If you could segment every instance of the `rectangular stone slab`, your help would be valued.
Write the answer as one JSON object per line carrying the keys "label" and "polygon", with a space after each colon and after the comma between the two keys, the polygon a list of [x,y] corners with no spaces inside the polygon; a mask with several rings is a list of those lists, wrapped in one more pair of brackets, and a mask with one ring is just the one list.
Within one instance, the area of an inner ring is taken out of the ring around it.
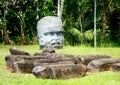
{"label": "rectangular stone slab", "polygon": [[59,79],[64,79],[78,77],[84,76],[87,70],[88,70],[86,66],[82,64],[74,65],[76,64],[64,64],[60,65],[56,65],[42,66],[37,66],[33,68],[32,73],[38,78],[44,78]]}
{"label": "rectangular stone slab", "polygon": [[14,72],[30,73],[32,73],[32,69],[36,66],[47,66],[51,65],[49,66],[56,65],[61,65],[64,64],[62,65],[67,64],[65,65],[69,64],[67,65],[71,64],[75,64],[73,62],[69,61],[62,61],[49,63],[45,63],[37,62],[36,64],[36,61],[30,62],[31,61],[28,61],[24,62],[15,62],[13,66],[14,67],[10,69]]}
{"label": "rectangular stone slab", "polygon": [[78,64],[82,63],[86,65],[92,61],[93,60],[105,58],[111,58],[111,56],[103,55],[84,55],[86,56],[81,56],[73,57],[74,62],[77,64]]}
{"label": "rectangular stone slab", "polygon": [[[74,64],[71,60],[70,58],[59,58],[55,57],[57,58],[47,59],[47,57],[42,57],[44,56],[40,57],[42,56],[33,56],[19,55],[9,55],[5,57],[6,62],[6,66],[9,67],[7,68],[11,70],[11,72],[28,72],[28,73],[32,72],[32,68],[37,65],[42,65],[40,66],[47,65],[52,64],[50,65],[55,64]],[[28,70],[29,68],[29,72]]]}
{"label": "rectangular stone slab", "polygon": [[120,61],[120,59],[114,58],[102,58],[104,59],[99,59],[91,61],[87,66],[92,72],[96,72],[109,70],[109,68],[110,68],[112,64],[117,63],[119,63]]}
{"label": "rectangular stone slab", "polygon": [[12,55],[31,55],[29,53],[22,50],[20,50],[16,48],[10,48],[9,50]]}

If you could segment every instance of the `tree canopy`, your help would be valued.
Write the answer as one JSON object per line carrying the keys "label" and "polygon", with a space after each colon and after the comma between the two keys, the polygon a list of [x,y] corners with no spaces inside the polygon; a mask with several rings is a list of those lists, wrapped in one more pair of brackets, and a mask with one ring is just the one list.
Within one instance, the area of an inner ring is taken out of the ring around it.
{"label": "tree canopy", "polygon": [[[63,23],[65,40],[65,44],[74,45],[72,46],[77,45],[84,44],[90,46],[94,46],[94,0],[5,0],[1,0],[0,3],[0,43],[3,44],[22,44],[20,45],[28,44],[32,44],[37,43],[37,34],[36,25],[38,20],[45,16],[57,16],[59,8],[58,5],[59,3],[62,7],[62,14],[60,15]],[[120,0],[96,0],[96,8],[97,6],[96,13],[96,34],[97,46],[120,46]],[[61,1],[61,5],[60,3],[60,2]]]}

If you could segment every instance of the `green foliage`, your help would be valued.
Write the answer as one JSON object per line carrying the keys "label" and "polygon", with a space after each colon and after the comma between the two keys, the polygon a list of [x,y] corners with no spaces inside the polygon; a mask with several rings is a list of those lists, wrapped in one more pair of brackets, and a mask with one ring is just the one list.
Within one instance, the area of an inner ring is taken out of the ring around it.
{"label": "green foliage", "polygon": [[91,46],[93,46],[93,38],[94,40],[93,34],[93,30],[90,30],[86,31],[83,33],[84,43],[86,43],[86,45]]}
{"label": "green foliage", "polygon": [[86,30],[83,34],[85,39],[89,41],[93,40],[93,30],[88,30],[87,32]]}
{"label": "green foliage", "polygon": [[0,19],[0,28],[1,30],[4,26],[4,22],[3,24],[2,19]]}
{"label": "green foliage", "polygon": [[20,44],[21,38],[19,35],[18,36],[14,36],[10,39],[15,43],[12,44],[18,43],[16,44]]}
{"label": "green foliage", "polygon": [[120,45],[120,8],[118,9],[117,9],[111,13],[110,18],[109,22],[110,20],[109,24],[110,28],[109,26],[110,30],[110,33],[109,33],[111,41],[115,43],[115,41],[117,45]]}
{"label": "green foliage", "polygon": [[54,15],[51,9],[53,8],[53,1],[51,0],[45,0],[43,3],[42,9],[43,15],[44,16],[50,16]]}
{"label": "green foliage", "polygon": [[69,32],[69,33],[77,39],[79,40],[80,38],[80,33],[81,35],[80,31],[75,28],[71,28]]}
{"label": "green foliage", "polygon": [[68,33],[69,33],[71,38],[70,41],[71,45],[78,45],[80,42],[81,35],[80,37],[81,34],[80,31],[75,28],[70,28]]}
{"label": "green foliage", "polygon": [[[45,16],[56,16],[57,14],[57,0],[2,0],[0,3],[0,43],[5,42],[5,39],[3,39],[3,37],[5,33],[3,29],[5,27],[7,27],[6,33],[8,33],[8,38],[10,39],[6,39],[6,40],[10,40],[14,42],[16,44],[20,44],[21,40],[21,28],[23,28],[23,32],[24,36],[26,42],[24,43],[30,44],[31,40],[33,43],[37,43],[35,38],[37,34],[36,26],[38,20]],[[65,0],[64,2],[62,18],[64,29],[65,40],[65,44],[76,45],[84,44],[87,45],[93,46],[93,32],[94,24],[93,20],[94,16],[94,0]],[[99,31],[98,33],[97,31],[97,45],[100,46],[120,46],[120,18],[119,20],[120,11],[119,13],[120,7],[120,1],[118,0],[97,0],[97,20],[96,18],[97,23],[96,25]],[[106,23],[103,20],[103,12],[106,13]],[[104,36],[105,37],[103,41],[101,41],[102,37],[100,36]],[[103,26],[104,23],[108,27],[104,28]],[[103,33],[103,27],[105,30],[105,33]]]}

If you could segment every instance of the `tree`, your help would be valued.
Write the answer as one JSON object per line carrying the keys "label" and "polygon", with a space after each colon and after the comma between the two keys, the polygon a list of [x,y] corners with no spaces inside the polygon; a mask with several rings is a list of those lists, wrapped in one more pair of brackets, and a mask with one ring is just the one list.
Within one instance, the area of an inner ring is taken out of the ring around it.
{"label": "tree", "polygon": [[71,34],[70,36],[69,30],[71,30],[71,28],[76,28],[79,32],[80,30],[80,36],[82,36],[78,38],[81,38],[76,40],[80,40],[80,41],[76,43],[75,41],[74,45],[82,43],[81,44],[85,43],[84,42],[84,32],[90,29],[93,29],[93,26],[90,25],[94,24],[91,22],[93,22],[92,18],[93,20],[93,15],[92,11],[93,13],[93,8],[91,7],[93,7],[91,3],[94,3],[90,0],[75,0],[67,1],[65,0],[64,10],[63,17],[64,22],[62,23],[64,23],[65,35],[66,40],[68,40],[71,45],[72,39],[73,41]]}
{"label": "tree", "polygon": [[[53,16],[57,15],[58,17],[62,18],[64,29],[65,38],[65,42],[67,41],[71,45],[84,44],[96,46],[96,45],[101,45],[101,39],[103,44],[104,41],[104,44],[110,42],[119,43],[120,40],[118,40],[120,35],[119,34],[119,16],[120,0],[5,0],[1,0],[0,3],[0,43],[5,42],[3,43],[8,44],[12,41],[16,44],[30,44],[36,37],[36,25],[38,20],[45,16]],[[90,39],[85,37],[88,37],[89,37],[88,34],[92,37]],[[97,5],[97,9],[94,8],[96,8],[95,3],[95,1]],[[94,37],[93,39],[93,34],[94,33]],[[97,38],[97,43],[94,41],[96,41]],[[95,14],[95,10],[97,11]],[[94,28],[94,32],[93,32],[93,28]],[[88,32],[87,36],[86,35]]]}
{"label": "tree", "polygon": [[3,35],[4,44],[9,44],[10,42],[9,34],[7,28],[7,22],[6,15],[8,10],[8,6],[12,4],[11,3],[7,1],[2,2],[4,3],[1,2],[1,9],[3,9],[2,12],[3,10],[3,14],[2,18],[3,22],[2,21],[3,29],[3,34],[2,37]]}
{"label": "tree", "polygon": [[77,1],[78,7],[78,12],[77,10],[78,14],[78,23],[80,27],[79,28],[81,35],[81,46],[83,43],[83,26],[84,28],[83,24],[84,26],[83,21],[85,17],[85,15],[84,17],[85,13],[89,10],[89,6],[91,6],[87,4],[91,2],[88,0],[79,0],[81,1]]}
{"label": "tree", "polygon": [[114,9],[112,13],[110,13],[109,20],[109,24],[110,34],[110,38],[112,42],[113,42],[118,46],[120,46],[120,3],[119,5],[120,1],[119,0],[117,1],[113,1],[114,3]]}
{"label": "tree", "polygon": [[96,0],[94,0],[94,47],[96,47]]}
{"label": "tree", "polygon": [[99,2],[102,7],[102,34],[101,32],[102,36],[101,34],[102,38],[102,43],[104,41],[106,30],[108,26],[107,27],[108,21],[108,17],[111,11],[112,13],[113,9],[113,0],[99,0]]}
{"label": "tree", "polygon": [[57,12],[58,17],[62,18],[62,12],[64,4],[64,0],[58,0],[58,14]]}

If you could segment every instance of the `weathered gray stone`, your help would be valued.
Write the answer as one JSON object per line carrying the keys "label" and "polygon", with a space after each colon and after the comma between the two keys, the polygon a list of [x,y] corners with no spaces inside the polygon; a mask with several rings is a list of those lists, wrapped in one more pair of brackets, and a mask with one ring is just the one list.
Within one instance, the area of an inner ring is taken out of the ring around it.
{"label": "weathered gray stone", "polygon": [[111,64],[117,63],[120,62],[120,60],[115,58],[102,58],[104,59],[99,59],[91,61],[87,66],[92,72],[95,72],[106,71],[110,70]]}
{"label": "weathered gray stone", "polygon": [[120,72],[120,63],[116,63],[111,65],[111,69],[114,71],[116,71]]}
{"label": "weathered gray stone", "polygon": [[49,62],[41,60],[42,61],[35,60],[33,61],[29,61],[19,62],[21,61],[17,62],[17,61],[13,63],[13,61],[11,65],[10,63],[11,67],[10,65],[8,69],[12,72],[18,72],[27,73],[31,73],[33,68],[36,66],[44,66],[53,65],[57,64],[55,65],[62,64],[60,65],[65,64],[75,64],[71,61],[49,61]]}
{"label": "weathered gray stone", "polygon": [[32,58],[30,56],[26,55],[9,55],[5,57],[6,65],[11,72],[15,72],[16,71],[15,64],[17,62],[24,62],[26,58],[27,59]]}
{"label": "weathered gray stone", "polygon": [[12,71],[10,72],[28,72],[28,73],[32,72],[32,68],[35,66],[39,65],[43,66],[47,65],[62,64],[74,64],[71,60],[70,58],[52,58],[48,57],[47,59],[47,57],[33,56],[19,55],[9,55],[5,57],[6,62],[6,66]]}
{"label": "weathered gray stone", "polygon": [[10,48],[9,50],[12,55],[31,55],[29,53],[22,50],[20,50],[16,48]]}
{"label": "weathered gray stone", "polygon": [[93,60],[107,58],[111,58],[111,56],[103,55],[83,55],[85,56],[81,56],[73,57],[74,63],[77,64],[83,63],[84,65],[88,65],[88,63],[89,63]]}
{"label": "weathered gray stone", "polygon": [[37,66],[34,68],[33,68],[32,72],[36,77],[41,78],[49,78],[60,79],[58,78],[64,79],[76,77],[80,77],[85,75],[86,71],[88,70],[86,66],[82,64],[74,65],[76,64],[63,64],[61,65],[57,64],[59,65],[55,65],[43,66]]}
{"label": "weathered gray stone", "polygon": [[55,49],[51,48],[44,48],[42,51],[42,53],[55,53]]}
{"label": "weathered gray stone", "polygon": [[41,66],[37,66],[33,68],[32,73],[38,78],[54,78],[53,73],[51,68]]}
{"label": "weathered gray stone", "polygon": [[53,58],[51,59],[58,58],[56,59],[65,58],[71,58],[72,60],[73,57],[77,57],[76,56],[68,54],[63,54],[51,53],[35,53],[34,56],[41,56],[45,58],[49,59]]}
{"label": "weathered gray stone", "polygon": [[[38,59],[43,59],[47,61],[61,61],[68,60],[66,61],[70,60],[69,61],[71,60],[71,55],[64,55],[56,54],[52,53],[54,54],[50,53],[46,53],[48,54],[40,53],[42,54],[34,56],[24,55],[9,55],[5,57],[6,62],[9,61],[18,61],[31,60],[38,60],[36,59],[40,60]],[[68,58],[68,56],[69,56],[69,57]]]}
{"label": "weathered gray stone", "polygon": [[[98,59],[103,58],[102,54],[101,56],[99,55],[98,57],[94,56],[92,56],[92,55],[88,57],[89,56],[76,57],[73,55],[62,54],[50,53],[37,53],[39,54],[35,54],[35,56],[23,55],[10,55],[5,57],[6,62],[6,66],[12,70],[14,73],[14,70],[16,71],[20,71],[18,70],[15,70],[16,69],[17,67],[15,68],[15,65],[18,66],[18,67],[19,69],[21,69],[21,72],[25,71],[25,72],[28,72],[27,69],[29,68],[30,69],[31,69],[29,65],[33,64],[31,65],[35,66],[39,65],[43,66],[47,65],[51,64],[49,65],[60,64],[68,64],[66,63],[71,64],[85,64],[95,59]],[[20,67],[19,66],[26,67],[27,66],[29,67],[26,69],[26,71],[25,70],[23,70],[24,68],[23,69]],[[108,57],[109,56],[104,56],[104,57]]]}
{"label": "weathered gray stone", "polygon": [[62,64],[60,65],[65,64],[75,64],[71,61],[63,61],[51,62],[46,62],[42,63],[37,61],[34,61],[34,66],[44,66],[49,65],[53,65]]}
{"label": "weathered gray stone", "polygon": [[13,70],[12,68],[13,72],[17,72],[28,73],[32,73],[32,69],[34,68],[34,63],[33,62],[29,62],[25,61],[26,62],[14,62],[14,68]]}
{"label": "weathered gray stone", "polygon": [[55,48],[62,48],[64,43],[64,39],[63,30],[62,22],[60,18],[55,16],[46,16],[48,17],[43,17],[39,22],[38,20],[37,27],[37,35],[39,44],[41,48],[52,48],[50,47]]}
{"label": "weathered gray stone", "polygon": [[24,51],[20,50],[19,50],[15,48],[11,48],[10,51],[10,53],[13,55],[9,55],[5,57],[6,65],[10,70],[12,72],[16,72],[29,73],[33,72],[34,75],[39,78],[43,78],[60,79],[64,79],[76,77],[80,77],[86,75],[86,73],[89,69],[92,72],[107,71],[107,70],[120,71],[120,59],[112,58],[110,56],[104,55],[92,55],[78,56],[66,54],[59,54],[55,53],[55,50],[51,48],[44,48],[42,52],[43,53],[36,53],[32,56],[28,55],[30,54]]}

